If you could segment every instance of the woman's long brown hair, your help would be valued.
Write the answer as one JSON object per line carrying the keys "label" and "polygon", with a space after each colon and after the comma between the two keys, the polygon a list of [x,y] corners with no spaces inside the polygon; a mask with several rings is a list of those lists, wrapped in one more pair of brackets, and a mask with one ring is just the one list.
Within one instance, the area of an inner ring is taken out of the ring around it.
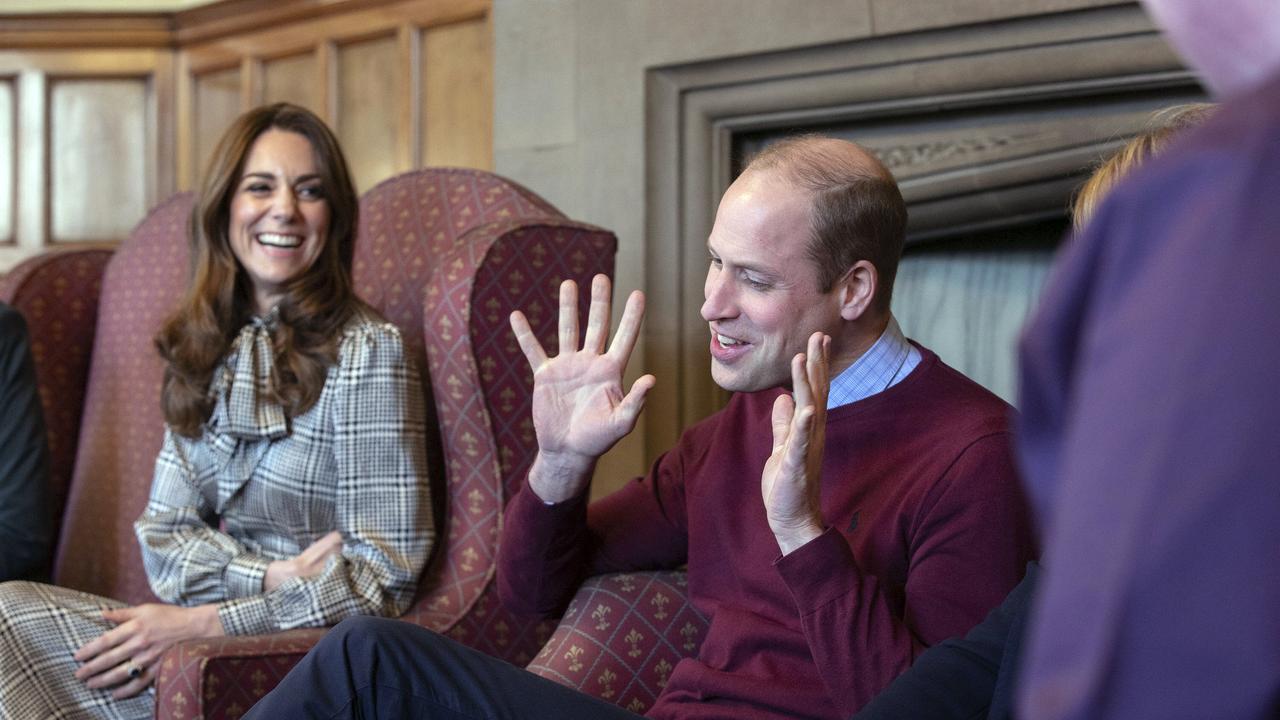
{"label": "woman's long brown hair", "polygon": [[330,215],[328,235],[317,259],[307,271],[289,283],[278,309],[278,327],[273,335],[274,366],[270,392],[291,419],[305,412],[318,400],[330,366],[336,361],[342,328],[361,304],[353,290],[351,272],[359,205],[348,167],[333,132],[309,110],[283,102],[250,110],[238,118],[221,139],[208,166],[190,221],[191,264],[189,290],[154,339],[157,348],[166,365],[160,403],[166,422],[179,434],[197,439],[215,404],[208,392],[211,379],[241,328],[251,319],[254,305],[251,282],[231,251],[228,232],[231,200],[240,182],[245,160],[257,138],[271,128],[296,133],[308,138],[315,154]]}

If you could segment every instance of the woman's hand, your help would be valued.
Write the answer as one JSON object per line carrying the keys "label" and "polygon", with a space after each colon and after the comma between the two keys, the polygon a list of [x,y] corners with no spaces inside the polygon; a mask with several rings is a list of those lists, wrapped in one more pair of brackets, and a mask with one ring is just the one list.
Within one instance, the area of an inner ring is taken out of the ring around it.
{"label": "woman's hand", "polygon": [[180,640],[224,635],[215,605],[205,605],[189,608],[163,604],[150,603],[137,606],[103,611],[103,617],[117,626],[78,649],[72,657],[83,664],[74,675],[92,689],[115,687],[112,694],[115,699],[124,699],[138,694],[154,681],[156,664],[167,649]]}
{"label": "woman's hand", "polygon": [[335,530],[328,533],[311,544],[298,555],[291,559],[274,561],[269,564],[263,581],[263,587],[265,591],[273,590],[287,580],[296,577],[312,577],[322,572],[330,555],[340,555],[343,548],[343,539],[341,533]]}

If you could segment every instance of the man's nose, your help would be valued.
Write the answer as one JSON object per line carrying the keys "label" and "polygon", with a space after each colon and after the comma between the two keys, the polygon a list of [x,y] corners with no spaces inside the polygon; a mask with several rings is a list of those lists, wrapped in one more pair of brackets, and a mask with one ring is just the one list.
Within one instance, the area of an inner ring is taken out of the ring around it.
{"label": "man's nose", "polygon": [[701,315],[705,321],[711,321],[735,316],[732,284],[723,270],[713,267],[708,270],[707,278],[704,284],[704,302],[701,308]]}

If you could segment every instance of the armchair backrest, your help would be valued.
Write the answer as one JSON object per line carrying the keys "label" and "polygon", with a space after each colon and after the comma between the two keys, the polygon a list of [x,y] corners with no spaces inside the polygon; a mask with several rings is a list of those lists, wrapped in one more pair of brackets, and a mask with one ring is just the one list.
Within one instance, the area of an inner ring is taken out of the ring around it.
{"label": "armchair backrest", "polygon": [[49,447],[49,494],[54,536],[58,533],[75,462],[89,372],[91,349],[94,343],[103,273],[113,253],[109,247],[78,248],[49,253],[24,261],[0,277],[0,300],[19,310],[27,322]]}
{"label": "armchair backrest", "polygon": [[151,340],[185,288],[188,262],[187,223],[193,201],[191,193],[176,195],[152,210],[113,255],[104,276],[76,458],[55,559],[55,583],[135,604],[155,600],[144,573],[132,524],[145,507],[155,461],[163,436],[163,421],[158,401],[164,368]]}
{"label": "armchair backrest", "polygon": [[[410,334],[409,324],[418,323],[412,343],[420,341],[425,349],[427,377],[440,436],[447,512],[438,555],[426,573],[416,601],[404,619],[441,631],[485,652],[522,664],[532,658],[553,628],[510,617],[497,603],[492,581],[503,508],[530,466],[537,449],[530,418],[531,373],[508,327],[509,312],[521,308],[545,344],[554,339],[560,280],[571,277],[584,287],[597,272],[612,275],[616,238],[608,231],[568,220],[545,201],[519,185],[486,172],[456,169],[424,169],[397,176],[370,190],[361,200],[360,241],[357,245],[355,269],[357,291]],[[589,298],[583,294],[581,313]]]}

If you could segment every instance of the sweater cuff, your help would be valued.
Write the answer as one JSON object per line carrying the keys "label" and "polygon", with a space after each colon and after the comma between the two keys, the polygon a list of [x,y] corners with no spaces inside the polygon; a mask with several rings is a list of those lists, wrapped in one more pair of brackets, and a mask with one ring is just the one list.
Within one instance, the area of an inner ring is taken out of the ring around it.
{"label": "sweater cuff", "polygon": [[802,617],[847,594],[858,576],[855,560],[844,536],[832,528],[827,528],[823,534],[787,555],[780,557],[774,562],[774,566],[790,590],[799,612]]}
{"label": "sweater cuff", "polygon": [[[521,544],[538,543],[545,545],[558,528],[571,521],[573,517],[583,515],[588,493],[584,492],[578,496],[558,503],[546,504],[531,488],[526,477],[520,490],[510,501],[506,514],[506,526],[516,525],[526,532],[521,539]],[[541,538],[530,537],[537,534],[545,534]]]}
{"label": "sweater cuff", "polygon": [[263,583],[269,563],[266,559],[249,554],[245,554],[234,557],[226,567],[224,573],[224,584],[227,590],[227,598],[245,598],[263,593]]}
{"label": "sweater cuff", "polygon": [[218,614],[224,630],[229,635],[250,635],[271,633],[276,630],[265,595],[258,595],[224,602],[218,604]]}

